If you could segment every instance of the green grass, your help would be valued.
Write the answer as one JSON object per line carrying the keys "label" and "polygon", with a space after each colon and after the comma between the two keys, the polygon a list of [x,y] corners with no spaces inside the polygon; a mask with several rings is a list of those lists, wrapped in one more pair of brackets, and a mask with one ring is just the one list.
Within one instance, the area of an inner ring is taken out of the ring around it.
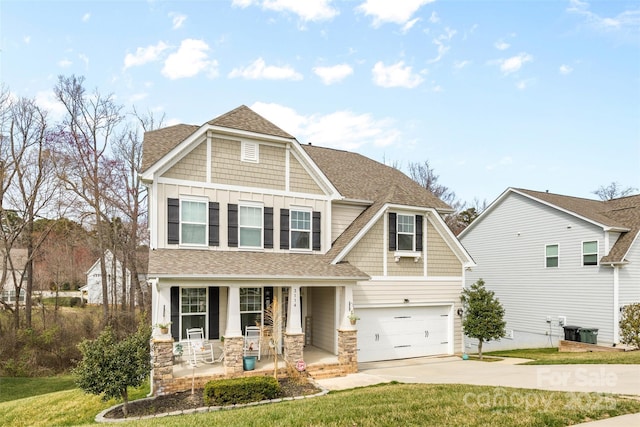
{"label": "green grass", "polygon": [[586,352],[574,353],[558,352],[558,348],[543,348],[539,349],[529,349],[489,352],[484,354],[497,357],[510,357],[532,359],[532,361],[524,364],[537,365],[570,364],[640,364],[640,351],[614,352]]}
{"label": "green grass", "polygon": [[61,376],[39,378],[24,378],[0,377],[0,402],[4,402],[49,393],[77,388],[74,382],[73,376],[69,375]]}
{"label": "green grass", "polygon": [[[481,386],[458,385],[404,384],[393,383],[330,393],[326,396],[208,413],[166,417],[159,420],[130,421],[126,426],[206,426],[213,425],[236,426],[392,426],[404,425],[473,426],[562,426],[640,411],[640,401],[595,394],[583,394]],[[5,426],[60,426],[93,424],[94,415],[116,402],[102,402],[99,397],[85,394],[78,389],[74,389],[0,403],[0,418]],[[137,398],[143,397],[144,392],[138,392]]]}

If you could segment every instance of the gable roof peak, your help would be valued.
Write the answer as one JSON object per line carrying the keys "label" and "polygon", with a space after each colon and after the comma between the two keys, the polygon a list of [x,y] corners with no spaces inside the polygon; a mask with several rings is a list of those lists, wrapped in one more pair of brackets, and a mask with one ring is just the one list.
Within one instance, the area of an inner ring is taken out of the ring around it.
{"label": "gable roof peak", "polygon": [[207,122],[209,125],[229,128],[281,137],[286,138],[295,139],[294,137],[260,115],[255,112],[245,105],[242,105]]}

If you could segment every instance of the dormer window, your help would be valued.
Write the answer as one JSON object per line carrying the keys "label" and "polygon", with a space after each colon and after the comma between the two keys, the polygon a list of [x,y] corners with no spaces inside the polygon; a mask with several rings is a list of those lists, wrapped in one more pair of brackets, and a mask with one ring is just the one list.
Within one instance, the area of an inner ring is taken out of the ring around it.
{"label": "dormer window", "polygon": [[411,215],[407,215],[397,214],[397,251],[415,251],[414,241],[415,243],[415,216]]}
{"label": "dormer window", "polygon": [[258,163],[259,161],[259,144],[256,143],[243,141],[241,144],[241,161],[245,162]]}
{"label": "dormer window", "polygon": [[423,243],[423,215],[410,215],[412,214],[390,212],[388,216],[389,242],[389,251],[394,251],[394,257],[397,263],[403,257],[413,258],[416,262],[422,257]]}

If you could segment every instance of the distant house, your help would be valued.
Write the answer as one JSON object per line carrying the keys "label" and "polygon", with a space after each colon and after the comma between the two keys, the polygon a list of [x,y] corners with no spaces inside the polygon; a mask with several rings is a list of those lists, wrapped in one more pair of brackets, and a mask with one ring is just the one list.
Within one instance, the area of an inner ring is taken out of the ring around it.
{"label": "distant house", "polygon": [[[5,280],[0,293],[0,301],[9,306],[15,306],[16,298],[16,290],[15,288],[16,280],[22,281],[22,287],[18,296],[19,304],[25,304],[26,300],[26,277],[24,273],[25,266],[27,262],[28,256],[27,249],[12,249],[10,250],[13,266],[13,270],[8,264],[6,272],[0,272],[1,273],[6,273]],[[3,256],[5,253],[3,250]]]}
{"label": "distant house", "polygon": [[[107,275],[107,285],[109,293],[109,304],[121,304],[123,300],[123,283],[124,285],[127,298],[129,297],[131,286],[131,273],[127,268],[123,276],[123,270],[122,263],[119,259],[114,259],[113,253],[108,250],[105,253],[105,263]],[[99,258],[86,273],[87,279],[86,284],[79,289],[82,293],[82,297],[90,304],[103,304],[102,279],[100,263]]]}
{"label": "distant house", "polygon": [[563,325],[597,329],[597,344],[612,345],[620,342],[619,328],[620,310],[626,304],[640,302],[640,195],[606,201],[592,200],[523,189],[509,188],[495,201],[466,229],[458,237],[478,265],[466,273],[466,286],[482,278],[488,289],[493,290],[505,308],[508,337],[488,344],[486,349],[500,349],[556,346],[564,334]]}

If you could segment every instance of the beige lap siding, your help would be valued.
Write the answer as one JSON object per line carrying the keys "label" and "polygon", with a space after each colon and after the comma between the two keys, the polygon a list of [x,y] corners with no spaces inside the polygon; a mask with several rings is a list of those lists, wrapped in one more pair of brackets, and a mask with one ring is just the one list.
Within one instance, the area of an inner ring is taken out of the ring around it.
{"label": "beige lap siding", "polygon": [[452,251],[444,240],[431,224],[430,222],[427,222],[427,237],[426,241],[427,249],[427,275],[430,277],[449,276],[458,277],[462,275],[462,265],[460,261]]}
{"label": "beige lap siding", "polygon": [[299,193],[316,194],[323,194],[323,192],[312,178],[293,155],[290,155],[289,168],[289,179],[290,191]]}
{"label": "beige lap siding", "polygon": [[162,177],[185,180],[204,182],[206,178],[207,152],[207,146],[206,142],[202,142],[176,164],[169,169]]}
{"label": "beige lap siding", "polygon": [[311,309],[312,323],[312,345],[334,354],[335,350],[335,336],[336,332],[335,317],[335,288],[329,287],[324,288],[309,288]]}
{"label": "beige lap siding", "polygon": [[384,229],[384,221],[380,218],[369,231],[348,254],[345,260],[347,261],[370,276],[383,276],[383,259],[384,243],[383,239]]}

